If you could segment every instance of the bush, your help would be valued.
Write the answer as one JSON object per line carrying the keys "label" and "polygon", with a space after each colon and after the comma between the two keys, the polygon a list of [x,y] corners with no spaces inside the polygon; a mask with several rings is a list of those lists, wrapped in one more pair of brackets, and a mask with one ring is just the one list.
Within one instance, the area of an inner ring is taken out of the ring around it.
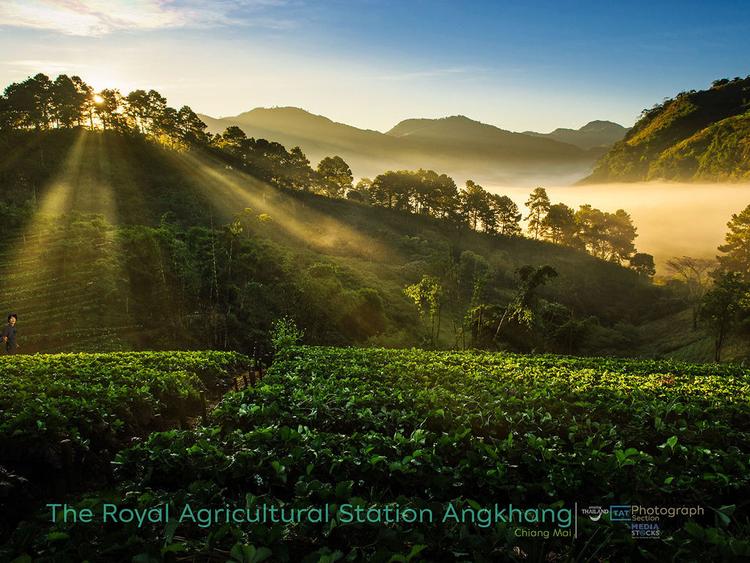
{"label": "bush", "polygon": [[289,348],[294,346],[300,343],[304,335],[304,331],[298,328],[295,321],[289,317],[285,316],[274,321],[272,326],[271,337],[272,345],[275,353],[278,354]]}

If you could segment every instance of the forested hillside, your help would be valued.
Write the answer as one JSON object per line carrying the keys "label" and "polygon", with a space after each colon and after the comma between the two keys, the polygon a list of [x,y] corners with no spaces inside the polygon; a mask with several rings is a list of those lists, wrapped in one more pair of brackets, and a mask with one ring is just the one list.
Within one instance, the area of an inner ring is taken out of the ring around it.
{"label": "forested hillside", "polygon": [[524,265],[550,264],[560,274],[541,291],[549,302],[550,334],[539,340],[521,338],[516,346],[589,349],[577,331],[574,341],[555,333],[562,328],[597,333],[618,322],[636,322],[641,315],[653,314],[661,294],[635,272],[569,248],[519,237],[476,233],[439,219],[271,186],[208,154],[175,151],[139,137],[119,133],[71,130],[23,133],[14,139],[14,164],[3,167],[5,238],[1,308],[18,312],[27,351],[190,346],[244,348],[265,333],[273,319],[287,314],[295,317],[311,342],[415,345],[422,342],[423,325],[417,309],[402,289],[430,275],[454,295],[444,299],[439,340],[446,345],[473,340],[465,317],[469,310],[484,305],[486,326],[474,328],[474,337],[492,345],[498,312],[515,294],[519,285],[513,271]]}
{"label": "forested hillside", "polygon": [[[744,240],[750,209],[732,217],[720,262],[674,257],[678,268],[656,286],[653,256],[637,251],[638,230],[627,210],[604,211],[585,204],[576,209],[551,201],[544,187],[534,188],[523,206],[468,179],[460,188],[451,176],[431,169],[387,170],[355,183],[350,165],[334,153],[313,164],[300,147],[287,147],[273,140],[249,137],[237,126],[214,135],[189,107],[172,108],[156,90],[137,90],[125,95],[113,89],[96,92],[79,78],[62,75],[53,80],[41,74],[7,87],[0,99],[0,214],[4,227],[0,264],[3,272],[0,308],[18,314],[22,351],[122,350],[152,348],[220,348],[250,352],[255,345],[268,348],[267,335],[273,321],[288,315],[304,328],[306,343],[370,345],[679,357],[693,362],[747,357],[746,330]],[[712,93],[730,104],[743,80],[717,84]],[[631,141],[646,133],[643,124],[627,137]],[[652,122],[668,123],[656,110]]]}
{"label": "forested hillside", "polygon": [[8,87],[0,101],[0,145],[5,156],[0,164],[4,245],[0,254],[3,276],[0,307],[18,313],[24,351],[100,350],[185,347],[247,349],[264,340],[273,320],[288,314],[305,329],[310,343],[454,347],[624,354],[634,346],[634,325],[676,309],[671,294],[649,284],[654,262],[635,248],[636,229],[626,211],[608,213],[584,205],[578,210],[550,202],[543,187],[533,191],[528,202],[529,228],[526,238],[520,224],[522,213],[510,198],[490,193],[471,180],[460,190],[451,177],[430,170],[388,171],[353,185],[350,167],[340,156],[325,157],[314,168],[299,147],[288,149],[276,142],[248,137],[236,126],[212,137],[189,107],[174,110],[158,92],[138,90],[124,96],[114,89],[96,93],[78,78],[37,76]]}
{"label": "forested hillside", "polygon": [[750,89],[750,77],[716,80],[709,90],[682,92],[675,97],[644,111],[641,118],[622,140],[616,144],[597,164],[592,174],[584,181],[589,183],[664,179],[673,180],[714,182],[725,181],[747,181],[750,177]]}

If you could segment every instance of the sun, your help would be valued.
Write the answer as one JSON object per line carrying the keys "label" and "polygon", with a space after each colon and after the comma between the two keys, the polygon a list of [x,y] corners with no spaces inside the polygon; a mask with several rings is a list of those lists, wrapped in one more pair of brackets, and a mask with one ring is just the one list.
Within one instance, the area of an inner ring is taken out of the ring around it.
{"label": "sun", "polygon": [[93,102],[98,105],[102,104],[104,102],[104,98],[100,95],[98,94],[94,94],[93,98]]}

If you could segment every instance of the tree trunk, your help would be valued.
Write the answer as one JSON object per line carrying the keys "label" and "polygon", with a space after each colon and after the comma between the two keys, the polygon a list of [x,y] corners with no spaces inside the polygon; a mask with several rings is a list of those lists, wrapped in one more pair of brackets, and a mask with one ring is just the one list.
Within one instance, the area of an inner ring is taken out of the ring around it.
{"label": "tree trunk", "polygon": [[723,325],[722,325],[717,336],[715,340],[715,357],[714,359],[716,363],[720,362],[721,347],[722,349],[725,333],[725,329]]}
{"label": "tree trunk", "polygon": [[437,327],[435,336],[434,343],[436,346],[439,339],[441,322],[441,306],[439,305],[437,309]]}

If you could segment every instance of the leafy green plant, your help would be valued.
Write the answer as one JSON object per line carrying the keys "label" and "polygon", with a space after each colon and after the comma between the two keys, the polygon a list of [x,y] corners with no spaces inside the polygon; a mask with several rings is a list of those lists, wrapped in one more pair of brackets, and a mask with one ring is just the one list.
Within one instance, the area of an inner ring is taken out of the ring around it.
{"label": "leafy green plant", "polygon": [[304,335],[304,331],[298,328],[295,321],[289,317],[285,316],[273,322],[271,334],[271,340],[274,351],[278,354],[300,343]]}
{"label": "leafy green plant", "polygon": [[[548,507],[596,504],[691,505],[705,506],[709,521],[678,519],[669,522],[660,541],[634,542],[627,527],[579,518],[579,543],[552,537],[544,542],[515,536],[513,527],[502,523],[485,528],[470,523],[344,524],[336,518],[327,523],[283,523],[219,524],[207,530],[184,522],[173,528],[129,526],[99,528],[83,525],[31,527],[16,537],[16,552],[94,559],[100,546],[119,546],[112,552],[125,561],[147,548],[158,553],[179,538],[180,557],[216,553],[239,560],[271,554],[273,561],[365,560],[369,561],[444,560],[667,560],[680,553],[683,559],[730,560],[742,557],[748,548],[745,507],[736,501],[750,490],[749,454],[750,450],[750,375],[740,366],[684,364],[679,362],[480,353],[292,346],[277,358],[259,385],[225,396],[203,427],[155,433],[117,454],[115,462],[116,498],[127,507],[140,508],[170,502],[214,508],[277,505],[294,508],[347,503],[358,506],[385,505],[442,511],[447,504],[475,507],[490,503]],[[65,541],[52,540],[54,531],[68,534]]]}

